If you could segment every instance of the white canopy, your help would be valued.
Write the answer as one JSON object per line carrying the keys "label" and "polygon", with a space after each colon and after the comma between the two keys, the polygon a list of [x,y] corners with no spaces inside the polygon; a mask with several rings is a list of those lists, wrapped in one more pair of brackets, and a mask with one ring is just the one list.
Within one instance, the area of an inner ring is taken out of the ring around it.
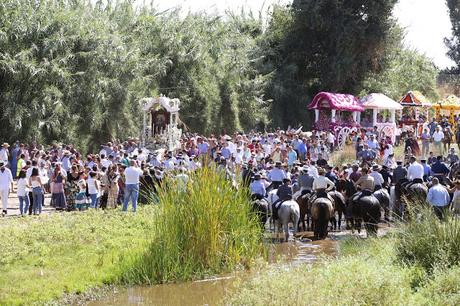
{"label": "white canopy", "polygon": [[151,98],[145,98],[141,100],[141,103],[144,111],[148,111],[153,107],[156,105],[160,106],[166,109],[167,112],[172,113],[176,112],[176,114],[179,110],[180,101],[177,99],[172,99],[162,96],[161,97]]}
{"label": "white canopy", "polygon": [[402,110],[403,106],[399,103],[395,101],[383,94],[379,93],[372,93],[360,99],[360,102],[365,109],[390,110]]}

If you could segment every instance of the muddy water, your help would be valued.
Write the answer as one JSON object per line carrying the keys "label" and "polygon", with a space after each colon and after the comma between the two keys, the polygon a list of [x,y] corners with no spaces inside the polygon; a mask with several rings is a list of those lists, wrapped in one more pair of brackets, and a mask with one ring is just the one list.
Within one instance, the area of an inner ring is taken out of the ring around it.
{"label": "muddy water", "polygon": [[[232,289],[234,285],[238,280],[250,278],[252,276],[248,273],[242,273],[236,275],[203,281],[189,282],[177,284],[170,284],[147,287],[136,287],[127,289],[101,300],[92,302],[88,305],[96,306],[109,305],[175,305],[220,305],[224,296],[227,291]],[[303,238],[285,243],[270,243],[269,250],[269,263],[276,265],[288,265],[311,264],[316,262],[323,255],[333,256],[337,254],[337,242],[333,236],[333,239],[313,242]]]}

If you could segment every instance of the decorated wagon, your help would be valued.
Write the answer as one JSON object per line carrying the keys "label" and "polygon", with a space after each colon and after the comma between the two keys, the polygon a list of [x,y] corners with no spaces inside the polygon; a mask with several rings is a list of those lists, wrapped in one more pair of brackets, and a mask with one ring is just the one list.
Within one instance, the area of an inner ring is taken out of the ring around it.
{"label": "decorated wagon", "polygon": [[143,119],[142,142],[147,148],[155,150],[161,148],[163,149],[174,150],[180,145],[180,141],[182,134],[182,130],[178,128],[179,119],[178,115],[180,108],[180,101],[177,99],[172,99],[162,96],[154,98],[145,98],[140,101],[143,112]]}
{"label": "decorated wagon", "polygon": [[361,105],[364,107],[365,111],[359,114],[359,120],[362,127],[368,129],[373,129],[377,126],[377,130],[381,136],[390,137],[393,143],[395,142],[397,125],[396,124],[396,111],[402,111],[403,106],[385,95],[380,93],[373,93],[363,97],[360,101]]}
{"label": "decorated wagon", "polygon": [[404,107],[400,114],[399,123],[401,127],[407,126],[411,126],[418,136],[420,134],[424,124],[429,118],[429,110],[431,109],[432,105],[424,95],[417,91],[410,91],[400,100],[400,104]]}
{"label": "decorated wagon", "polygon": [[346,140],[350,133],[359,131],[358,114],[365,109],[360,104],[357,98],[352,95],[323,92],[319,92],[308,106],[308,109],[315,111],[315,118],[314,129],[321,131],[332,131],[336,138],[336,143],[339,148],[343,148],[345,144]]}
{"label": "decorated wagon", "polygon": [[443,116],[447,117],[449,122],[451,126],[455,126],[455,121],[454,117],[460,115],[460,100],[457,96],[453,95],[449,95],[444,99],[440,101],[437,103],[433,104],[433,108],[435,111],[435,116],[439,122],[440,118],[441,120],[441,116]]}

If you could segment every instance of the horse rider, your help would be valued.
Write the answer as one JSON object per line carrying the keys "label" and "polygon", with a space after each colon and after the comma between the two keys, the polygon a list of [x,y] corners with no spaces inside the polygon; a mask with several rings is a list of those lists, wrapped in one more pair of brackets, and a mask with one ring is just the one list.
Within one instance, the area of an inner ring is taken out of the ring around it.
{"label": "horse rider", "polygon": [[410,166],[408,167],[407,174],[407,179],[408,179],[410,183],[405,187],[408,188],[414,184],[419,183],[423,184],[424,169],[422,165],[418,163],[415,156],[411,156],[410,159]]}
{"label": "horse rider", "polygon": [[262,199],[266,196],[266,192],[265,185],[261,178],[261,174],[260,173],[256,173],[254,176],[254,180],[253,181],[250,185],[250,189],[251,193],[253,199],[261,200]]}
{"label": "horse rider", "polygon": [[359,196],[356,201],[359,201],[362,197],[367,196],[369,196],[373,194],[375,187],[375,182],[373,177],[368,173],[369,169],[365,166],[361,169],[362,176],[355,182],[355,186],[359,187],[361,190],[361,192]]}
{"label": "horse rider", "polygon": [[380,173],[382,176],[384,183],[384,185],[383,186],[388,189],[391,185],[392,180],[393,182],[393,177],[390,172],[389,167],[385,165],[383,165],[381,170]]}
{"label": "horse rider", "polygon": [[431,174],[431,167],[427,164],[427,160],[425,159],[421,159],[421,165],[423,166],[424,170],[424,174],[423,178],[424,182],[428,182],[428,180]]}
{"label": "horse rider", "polygon": [[378,164],[377,164],[373,166],[372,169],[371,173],[369,175],[374,178],[374,186],[375,184],[374,191],[381,189],[382,188],[383,188],[384,183],[384,179],[380,172],[380,168]]}
{"label": "horse rider", "polygon": [[323,168],[319,168],[321,169],[318,169],[318,178],[315,178],[313,182],[313,186],[312,187],[316,194],[316,198],[328,198],[330,199],[327,194],[328,191],[332,190],[335,186],[335,184],[325,176],[325,171]]}
{"label": "horse rider", "polygon": [[293,195],[293,192],[291,184],[290,185],[291,181],[289,178],[284,178],[283,181],[282,185],[278,188],[277,192],[278,200],[273,203],[273,209],[274,219],[278,219],[278,209],[283,202],[286,201],[291,200]]}
{"label": "horse rider", "polygon": [[293,198],[296,199],[299,197],[311,192],[313,188],[313,183],[315,179],[314,177],[309,174],[309,167],[307,166],[303,166],[300,172],[300,174],[298,178],[298,183],[300,190],[293,195]]}
{"label": "horse rider", "polygon": [[444,178],[448,175],[450,171],[448,167],[442,162],[443,157],[440,155],[441,156],[437,156],[437,158],[436,162],[431,165],[431,170],[432,176],[438,178],[438,179],[441,183],[444,182],[445,179]]}
{"label": "horse rider", "polygon": [[268,179],[272,182],[271,185],[272,188],[275,189],[279,188],[283,183],[283,180],[287,178],[286,172],[281,168],[282,164],[280,161],[277,161],[274,168],[270,171],[268,175]]}
{"label": "horse rider", "polygon": [[249,187],[252,179],[253,176],[254,178],[253,162],[249,160],[248,164],[243,164],[243,168],[242,175],[243,185]]}
{"label": "horse rider", "polygon": [[450,166],[452,167],[452,165],[459,161],[459,156],[455,153],[455,149],[453,147],[449,149],[451,150],[450,151],[446,158]]}

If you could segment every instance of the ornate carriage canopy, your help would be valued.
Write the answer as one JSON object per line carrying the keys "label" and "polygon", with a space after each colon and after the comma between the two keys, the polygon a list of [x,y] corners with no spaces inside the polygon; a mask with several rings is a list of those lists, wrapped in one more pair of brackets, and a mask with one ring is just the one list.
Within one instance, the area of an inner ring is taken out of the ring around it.
{"label": "ornate carriage canopy", "polygon": [[410,91],[400,100],[400,104],[403,106],[427,107],[431,107],[431,104],[425,96],[421,93],[417,91]]}
{"label": "ornate carriage canopy", "polygon": [[385,95],[380,93],[371,93],[360,100],[361,105],[366,109],[389,110],[402,110],[403,106]]}
{"label": "ornate carriage canopy", "polygon": [[436,109],[449,110],[460,110],[460,98],[454,95],[449,95],[444,99],[433,105],[433,107]]}
{"label": "ornate carriage canopy", "polygon": [[355,112],[361,112],[365,110],[360,104],[358,100],[355,96],[347,94],[342,94],[325,92],[321,92],[316,95],[312,101],[308,106],[308,109],[315,109],[322,110],[327,109],[344,111]]}

